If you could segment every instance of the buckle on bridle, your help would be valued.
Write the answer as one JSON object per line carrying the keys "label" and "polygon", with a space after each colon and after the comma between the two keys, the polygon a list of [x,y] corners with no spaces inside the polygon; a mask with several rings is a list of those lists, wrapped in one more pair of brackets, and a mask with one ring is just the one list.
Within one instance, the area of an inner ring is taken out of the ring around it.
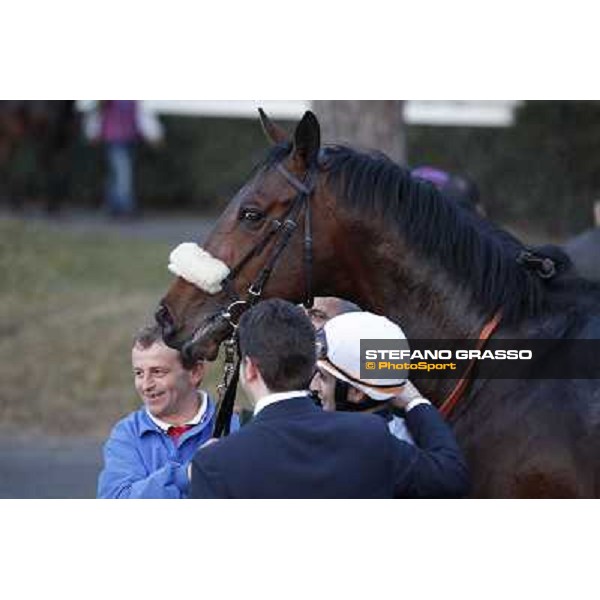
{"label": "buckle on bridle", "polygon": [[253,284],[249,287],[248,292],[248,294],[254,296],[255,298],[259,298],[262,294],[262,288],[255,289],[254,284]]}
{"label": "buckle on bridle", "polygon": [[556,262],[549,257],[537,254],[530,249],[525,249],[520,251],[516,259],[517,263],[524,266],[529,269],[533,270],[541,279],[552,279],[557,273]]}
{"label": "buckle on bridle", "polygon": [[284,225],[284,229],[288,231],[294,231],[297,227],[297,223],[289,218],[285,220]]}
{"label": "buckle on bridle", "polygon": [[244,300],[237,300],[230,304],[221,314],[222,318],[226,320],[231,326],[235,330],[237,330],[239,323],[239,319],[244,311],[242,310],[236,321],[233,320],[234,316],[232,310],[236,305],[243,306],[248,304],[248,302]]}

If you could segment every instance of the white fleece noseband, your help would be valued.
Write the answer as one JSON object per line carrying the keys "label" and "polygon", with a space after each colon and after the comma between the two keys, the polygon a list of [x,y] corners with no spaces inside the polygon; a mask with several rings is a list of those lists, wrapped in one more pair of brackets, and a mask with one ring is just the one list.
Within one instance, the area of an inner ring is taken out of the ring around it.
{"label": "white fleece noseband", "polygon": [[230,269],[224,262],[214,257],[195,243],[187,242],[179,245],[170,253],[168,269],[173,273],[199,288],[206,293],[215,294],[221,291],[223,280],[228,276]]}

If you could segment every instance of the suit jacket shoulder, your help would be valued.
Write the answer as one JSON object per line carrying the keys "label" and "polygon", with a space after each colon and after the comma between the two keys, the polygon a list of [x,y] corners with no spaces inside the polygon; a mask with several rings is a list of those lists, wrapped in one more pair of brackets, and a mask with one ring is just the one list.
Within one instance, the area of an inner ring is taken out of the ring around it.
{"label": "suit jacket shoulder", "polygon": [[193,460],[192,475],[192,497],[285,498],[376,498],[400,496],[409,497],[444,497],[462,492],[461,481],[463,463],[450,431],[432,407],[415,407],[406,419],[422,449],[393,438],[384,420],[374,415],[323,412],[307,398],[294,398],[266,407],[247,425],[238,432],[198,452]]}

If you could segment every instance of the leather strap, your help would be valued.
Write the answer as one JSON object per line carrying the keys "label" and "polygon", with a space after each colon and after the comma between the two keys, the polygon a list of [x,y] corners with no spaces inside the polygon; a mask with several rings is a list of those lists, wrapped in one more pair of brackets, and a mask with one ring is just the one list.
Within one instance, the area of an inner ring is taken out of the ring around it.
{"label": "leather strap", "polygon": [[[462,377],[457,383],[449,395],[439,408],[440,413],[447,419],[462,398],[465,391],[469,383],[469,376],[477,361],[474,357],[467,367]],[[485,345],[488,340],[496,330],[502,318],[500,309],[494,315],[484,326],[480,333],[476,349],[481,350]]]}

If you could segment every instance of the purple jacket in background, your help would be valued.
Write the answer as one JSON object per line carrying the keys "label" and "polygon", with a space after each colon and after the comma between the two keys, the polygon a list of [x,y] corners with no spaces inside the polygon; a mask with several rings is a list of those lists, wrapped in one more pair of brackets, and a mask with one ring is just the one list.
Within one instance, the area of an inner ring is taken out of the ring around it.
{"label": "purple jacket in background", "polygon": [[137,101],[131,100],[110,100],[102,102],[101,111],[101,139],[106,142],[117,143],[128,143],[133,142],[138,138],[137,117]]}

